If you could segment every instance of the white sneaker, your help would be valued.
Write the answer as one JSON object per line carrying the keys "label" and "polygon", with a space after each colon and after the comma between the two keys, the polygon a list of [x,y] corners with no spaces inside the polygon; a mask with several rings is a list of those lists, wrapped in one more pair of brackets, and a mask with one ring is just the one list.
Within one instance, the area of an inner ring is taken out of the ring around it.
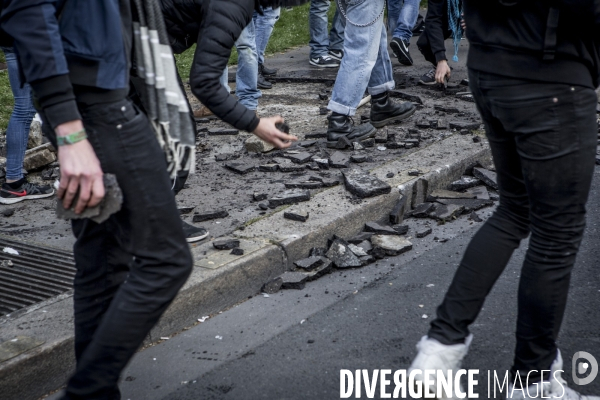
{"label": "white sneaker", "polygon": [[[473,336],[471,333],[466,339],[464,344],[445,345],[434,339],[423,336],[419,343],[416,345],[418,352],[409,369],[408,374],[413,370],[440,370],[446,375],[450,369],[453,373],[452,380],[454,376],[454,373],[460,369],[462,361],[468,351]],[[437,386],[435,376],[431,376],[433,384],[425,387],[423,382],[418,374],[415,378],[415,384],[420,385],[424,398],[432,398],[436,392]],[[454,399],[451,397],[446,397],[444,392],[441,397],[434,397],[440,400]],[[425,393],[431,394],[426,397]]]}
{"label": "white sneaker", "polygon": [[509,385],[507,395],[507,399],[528,399],[549,398],[559,400],[600,400],[600,397],[596,396],[589,396],[583,395],[568,387],[566,381],[562,376],[563,366],[563,362],[560,350],[557,350],[557,357],[552,364],[551,369],[550,382],[543,382],[543,398],[542,394],[538,393],[540,387],[533,387],[534,385],[529,386],[526,390],[516,390],[512,393],[513,384]]}

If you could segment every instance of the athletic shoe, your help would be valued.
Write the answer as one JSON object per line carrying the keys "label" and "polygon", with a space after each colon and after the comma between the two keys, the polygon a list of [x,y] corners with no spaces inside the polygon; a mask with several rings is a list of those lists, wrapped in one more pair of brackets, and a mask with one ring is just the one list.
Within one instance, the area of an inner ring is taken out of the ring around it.
{"label": "athletic shoe", "polygon": [[265,77],[261,74],[259,72],[257,82],[257,87],[260,89],[271,89],[272,87],[272,83],[265,79]]}
{"label": "athletic shoe", "polygon": [[413,65],[413,60],[409,52],[408,48],[410,44],[407,40],[400,39],[400,38],[395,37],[391,40],[390,45],[400,64],[404,65],[409,66]]}
{"label": "athletic shoe", "polygon": [[259,74],[261,74],[266,77],[267,76],[275,76],[277,73],[278,71],[279,70],[266,67],[264,64],[259,64]]}
{"label": "athletic shoe", "polygon": [[340,62],[334,59],[328,55],[324,55],[326,56],[322,56],[314,58],[310,58],[309,63],[314,66],[321,68],[336,68],[340,66]]}
{"label": "athletic shoe", "polygon": [[3,183],[0,190],[0,204],[13,204],[25,200],[46,198],[51,196],[55,193],[53,188],[50,186],[33,184],[28,182],[25,177],[13,183]]}
{"label": "athletic shoe", "polygon": [[420,77],[419,82],[421,84],[429,86],[437,84],[436,83],[435,76],[436,70],[437,69],[433,68],[430,70],[425,74]]}
{"label": "athletic shoe", "polygon": [[199,241],[205,238],[209,235],[209,232],[205,229],[201,227],[197,227],[189,224],[182,220],[183,229],[187,242],[191,243]]}
{"label": "athletic shoe", "polygon": [[342,59],[344,55],[344,51],[342,50],[329,50],[328,55],[332,58],[336,60],[341,62]]}
{"label": "athletic shoe", "polygon": [[415,113],[416,109],[416,106],[410,102],[406,102],[396,103],[389,97],[389,93],[386,92],[376,96],[372,96],[371,101],[370,121],[373,126],[377,128],[380,128],[388,124],[405,120]]}
{"label": "athletic shoe", "polygon": [[[557,350],[557,357],[551,365],[550,378],[549,382],[543,382],[543,384],[532,385],[525,389],[517,388],[513,389],[513,384],[509,385],[506,398],[516,400],[516,399],[547,398],[562,400],[600,400],[599,396],[589,396],[583,395],[568,387],[566,381],[562,378],[563,366],[563,362],[560,350]],[[544,392],[538,394],[540,386]]]}
{"label": "athletic shoe", "polygon": [[[442,373],[447,374],[449,370],[452,371],[452,380],[454,377],[454,373],[460,369],[462,361],[468,351],[473,336],[469,335],[466,339],[464,344],[445,345],[434,339],[423,336],[421,340],[417,345],[418,354],[413,361],[409,369],[408,373],[414,370],[421,370],[419,371],[431,370],[442,371]],[[441,397],[435,397],[437,389],[437,384],[434,373],[427,382],[432,384],[424,388],[423,375],[416,374],[415,379],[415,384],[421,386],[423,398],[452,399],[454,396],[446,397],[445,393],[441,393]],[[434,395],[425,395],[425,393],[429,393]]]}

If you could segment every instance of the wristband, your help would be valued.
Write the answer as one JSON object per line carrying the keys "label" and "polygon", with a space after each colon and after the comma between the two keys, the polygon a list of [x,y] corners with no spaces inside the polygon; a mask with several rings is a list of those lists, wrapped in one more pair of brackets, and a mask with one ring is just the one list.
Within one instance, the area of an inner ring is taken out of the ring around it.
{"label": "wristband", "polygon": [[87,139],[87,135],[85,129],[82,129],[82,130],[75,132],[65,136],[58,136],[57,139],[57,145],[59,146],[75,144],[76,143]]}

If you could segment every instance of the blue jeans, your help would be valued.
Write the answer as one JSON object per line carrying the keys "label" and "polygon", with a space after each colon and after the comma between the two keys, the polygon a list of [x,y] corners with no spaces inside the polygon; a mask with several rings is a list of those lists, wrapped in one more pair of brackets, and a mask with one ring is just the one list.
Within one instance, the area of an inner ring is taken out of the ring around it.
{"label": "blue jeans", "polygon": [[258,72],[258,60],[254,21],[251,21],[242,32],[235,44],[238,54],[238,64],[236,76],[236,92],[239,102],[251,110],[256,110],[258,106],[258,100],[262,95],[261,91],[257,88]]}
{"label": "blue jeans", "polygon": [[253,17],[256,39],[256,47],[258,59],[258,64],[264,64],[264,53],[275,24],[280,16],[281,8],[272,9],[271,6],[267,8],[263,9],[263,15],[261,15],[255,11]]}
{"label": "blue jeans", "polygon": [[328,36],[328,19],[327,15],[330,5],[329,0],[311,0],[309,15],[309,25],[310,39],[309,43],[310,49],[310,58],[315,58],[326,55],[329,50],[342,50],[344,45],[344,32],[345,20],[337,9],[334,15],[332,28]]}
{"label": "blue jeans", "polygon": [[9,121],[6,133],[7,149],[6,180],[18,180],[23,178],[22,170],[25,153],[27,148],[30,126],[36,111],[32,104],[31,91],[29,84],[22,85],[19,72],[19,66],[16,55],[11,48],[3,48],[8,69],[9,80],[14,99],[14,108]]}
{"label": "blue jeans", "polygon": [[[381,12],[386,0],[341,0],[341,4],[344,8],[349,20],[345,25],[344,48],[344,54],[333,90],[331,99],[328,105],[328,109],[334,112],[351,116],[355,114],[358,105],[366,89],[373,96],[393,89],[395,85],[392,71],[392,67],[387,47],[387,36]],[[369,24],[363,27],[356,25]]]}
{"label": "blue jeans", "polygon": [[393,32],[392,37],[400,38],[400,39],[408,41],[413,36],[412,31],[419,15],[419,0],[388,0],[388,28],[390,32]]}

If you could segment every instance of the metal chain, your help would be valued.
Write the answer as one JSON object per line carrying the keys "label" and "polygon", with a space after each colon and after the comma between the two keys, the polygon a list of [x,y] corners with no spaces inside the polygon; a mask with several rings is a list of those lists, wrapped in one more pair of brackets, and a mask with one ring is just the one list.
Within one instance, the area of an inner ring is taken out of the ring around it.
{"label": "metal chain", "polygon": [[[365,24],[359,24],[351,21],[348,17],[345,11],[341,5],[341,0],[336,0],[336,1],[338,8],[343,16],[346,20],[346,21],[355,26],[360,27],[367,27],[374,24],[376,21],[383,17],[383,16],[385,12],[386,5],[386,1],[384,1],[383,7],[381,12],[372,22]],[[369,1],[371,0],[367,0],[365,1]]]}

